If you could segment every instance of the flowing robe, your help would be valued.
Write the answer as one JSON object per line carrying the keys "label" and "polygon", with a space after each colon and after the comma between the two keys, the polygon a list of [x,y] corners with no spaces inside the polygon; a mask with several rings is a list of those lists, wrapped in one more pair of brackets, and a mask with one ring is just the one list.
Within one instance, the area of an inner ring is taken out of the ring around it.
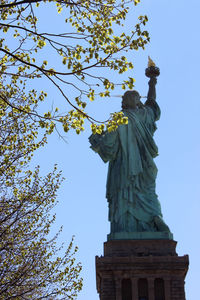
{"label": "flowing robe", "polygon": [[128,124],[119,126],[117,130],[112,132],[106,132],[101,135],[92,135],[89,139],[93,150],[98,153],[104,162],[109,162],[106,191],[106,195],[109,205],[109,220],[111,223],[111,232],[149,231],[159,231],[154,221],[155,216],[162,220],[161,208],[155,192],[155,182],[157,174],[157,168],[153,160],[158,154],[158,149],[153,139],[153,135],[156,129],[155,121],[159,119],[160,115],[160,110],[158,104],[154,101],[147,101],[145,105],[141,108],[123,110],[124,115],[128,117]]}

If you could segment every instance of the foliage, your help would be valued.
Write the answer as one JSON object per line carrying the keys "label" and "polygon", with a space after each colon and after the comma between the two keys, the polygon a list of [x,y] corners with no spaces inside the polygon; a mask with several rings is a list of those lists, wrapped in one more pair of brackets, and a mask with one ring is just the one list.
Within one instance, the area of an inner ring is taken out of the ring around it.
{"label": "foliage", "polygon": [[[35,150],[45,145],[47,141],[47,135],[52,133],[57,128],[57,124],[61,124],[65,132],[74,129],[78,135],[84,128],[85,119],[91,122],[92,133],[101,133],[107,127],[108,131],[114,130],[118,125],[127,123],[127,119],[121,113],[114,113],[109,120],[100,123],[87,113],[87,105],[97,97],[110,97],[110,92],[120,85],[122,89],[132,89],[134,85],[134,78],[130,77],[120,82],[115,82],[111,79],[113,72],[121,74],[133,68],[133,64],[126,59],[126,51],[142,49],[149,40],[148,32],[141,28],[147,23],[147,16],[140,16],[137,24],[127,33],[123,33],[123,26],[128,14],[130,7],[138,4],[141,0],[88,0],[84,1],[74,0],[18,0],[14,1],[0,0],[0,29],[1,33],[0,42],[0,124],[1,128],[0,139],[0,238],[0,299],[74,299],[82,285],[82,280],[79,276],[81,266],[75,263],[74,255],[78,248],[73,249],[73,243],[70,244],[63,257],[57,257],[59,249],[56,244],[58,234],[52,238],[48,238],[51,226],[56,218],[50,213],[56,202],[56,196],[57,190],[62,180],[59,172],[55,169],[49,174],[42,178],[39,173],[39,167],[32,172],[28,168],[32,156]],[[60,112],[60,108],[49,108],[47,90],[38,91],[37,87],[41,79],[44,85],[55,87],[61,94],[65,101],[63,106],[68,103],[67,112]],[[52,27],[52,17],[57,20],[57,13],[61,14],[61,18],[64,23],[62,32],[57,32],[61,26],[55,28],[53,32],[47,28]],[[41,22],[46,12],[54,12],[47,23]],[[47,110],[44,114],[41,107],[43,101]],[[105,69],[109,70],[109,78],[105,76]],[[41,128],[45,128],[45,134],[41,136]]]}
{"label": "foliage", "polygon": [[[97,97],[109,97],[112,90],[119,84],[122,89],[133,88],[134,80],[131,76],[120,82],[115,82],[111,79],[113,72],[121,74],[133,68],[133,64],[126,59],[126,51],[144,48],[149,39],[148,32],[141,29],[147,22],[147,16],[140,16],[137,24],[127,34],[122,31],[130,7],[138,4],[141,0],[88,0],[84,1],[74,0],[18,0],[14,1],[0,0],[0,29],[1,33],[0,42],[0,124],[1,128],[0,139],[0,234],[1,238],[0,247],[0,299],[74,299],[82,285],[82,280],[79,276],[81,266],[75,263],[74,254],[78,248],[73,249],[73,243],[70,244],[63,257],[57,257],[59,249],[56,245],[57,235],[49,239],[50,228],[56,218],[50,213],[56,202],[56,196],[57,190],[62,180],[61,175],[55,168],[51,173],[42,178],[39,173],[39,167],[32,172],[28,168],[32,156],[35,150],[45,145],[47,141],[47,135],[52,133],[60,123],[66,133],[73,128],[78,135],[84,128],[85,119],[91,122],[92,133],[101,133],[107,127],[108,131],[114,130],[118,125],[127,123],[127,119],[121,113],[114,113],[109,120],[102,122],[97,121],[86,112],[87,104]],[[49,108],[47,90],[39,92],[37,87],[41,80],[43,85],[55,87],[61,94],[65,101],[63,106],[68,103],[67,112],[60,112],[60,108]],[[57,13],[61,15],[59,22],[63,21],[62,26],[56,26],[54,31],[47,29],[52,27],[52,18],[57,22]],[[54,12],[47,23],[41,23],[46,12]],[[105,69],[110,70],[108,79],[105,75]],[[42,102],[44,102],[46,112],[42,112]],[[45,128],[45,134],[41,136],[41,128]],[[58,31],[62,27],[63,31]]]}
{"label": "foliage", "polygon": [[[105,69],[122,74],[134,66],[126,59],[126,51],[142,49],[149,40],[148,32],[141,28],[148,21],[147,16],[140,16],[137,24],[127,34],[123,32],[123,26],[128,14],[130,7],[138,4],[140,0],[89,0],[83,1],[53,0],[19,0],[13,1],[1,0],[0,11],[1,16],[0,27],[1,32],[0,47],[0,88],[2,92],[1,103],[4,109],[8,106],[34,116],[36,122],[50,133],[54,130],[57,122],[62,124],[65,132],[73,128],[78,135],[83,129],[85,120],[91,121],[92,132],[101,133],[105,126],[111,130],[120,124],[127,122],[126,118],[121,118],[119,114],[114,114],[115,118],[99,124],[94,118],[87,114],[86,108],[89,100],[93,101],[97,95],[101,97],[108,97],[116,85],[121,85],[122,89],[133,88],[134,80],[131,76],[122,82],[113,82],[110,78],[104,77]],[[37,86],[37,80],[43,78],[56,87],[69,105],[69,111],[62,114],[58,112],[58,108],[50,109],[44,114],[39,113],[39,110],[32,111],[30,107],[31,103],[37,105],[47,97],[46,91],[38,94],[36,89],[29,91],[28,86]],[[49,32],[48,29],[56,15],[50,17],[43,32],[39,23],[41,16],[46,14],[48,7],[52,10],[56,9],[65,23],[62,26],[64,32],[57,32],[55,27],[55,32]],[[16,96],[23,100],[19,106],[16,103]],[[46,61],[48,56],[51,62]]]}
{"label": "foliage", "polygon": [[[28,165],[33,154],[34,150],[46,144],[46,138],[45,134],[39,141],[38,134],[38,124],[35,124],[28,114],[15,109],[2,102],[3,112],[1,112],[0,125],[1,129],[0,136],[0,247],[0,299],[74,299],[81,288],[82,284],[82,279],[78,276],[81,270],[81,266],[75,262],[74,254],[78,249],[73,247],[73,240],[68,247],[62,257],[57,256],[62,248],[57,246],[57,238],[60,231],[53,237],[49,236],[51,226],[55,220],[55,216],[50,212],[56,203],[56,194],[62,180],[60,172],[57,172],[56,165],[53,171],[43,178],[39,176],[39,166],[33,171],[28,170]],[[16,103],[20,108],[20,100]],[[33,105],[30,105],[31,110],[34,111]]]}

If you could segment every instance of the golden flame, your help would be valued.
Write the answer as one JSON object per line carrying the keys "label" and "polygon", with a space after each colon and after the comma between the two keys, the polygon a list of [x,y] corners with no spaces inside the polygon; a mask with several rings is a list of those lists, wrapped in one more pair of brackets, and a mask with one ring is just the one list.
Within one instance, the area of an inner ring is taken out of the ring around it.
{"label": "golden flame", "polygon": [[154,62],[150,57],[149,55],[148,58],[148,67],[153,67],[151,66],[156,67],[155,63]]}

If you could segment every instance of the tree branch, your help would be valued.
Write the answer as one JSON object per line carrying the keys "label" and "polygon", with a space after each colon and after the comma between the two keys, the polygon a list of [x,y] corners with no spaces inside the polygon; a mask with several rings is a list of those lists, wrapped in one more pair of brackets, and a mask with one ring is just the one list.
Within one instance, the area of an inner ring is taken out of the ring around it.
{"label": "tree branch", "polygon": [[[7,8],[17,6],[23,4],[30,4],[34,3],[43,2],[43,0],[21,0],[23,1],[9,3],[5,4],[1,4],[0,6],[0,10],[2,8]],[[58,0],[55,2],[61,3],[72,6],[76,6],[80,4],[82,3],[80,2],[76,3],[63,1],[61,0],[60,1]]]}

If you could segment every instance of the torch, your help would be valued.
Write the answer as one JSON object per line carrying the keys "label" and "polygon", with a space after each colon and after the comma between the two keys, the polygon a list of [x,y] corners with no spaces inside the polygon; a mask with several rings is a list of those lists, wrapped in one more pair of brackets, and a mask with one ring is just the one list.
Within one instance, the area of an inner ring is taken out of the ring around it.
{"label": "torch", "polygon": [[157,77],[160,75],[160,69],[157,67],[156,66],[152,59],[148,56],[148,66],[145,70],[145,75],[150,78]]}

